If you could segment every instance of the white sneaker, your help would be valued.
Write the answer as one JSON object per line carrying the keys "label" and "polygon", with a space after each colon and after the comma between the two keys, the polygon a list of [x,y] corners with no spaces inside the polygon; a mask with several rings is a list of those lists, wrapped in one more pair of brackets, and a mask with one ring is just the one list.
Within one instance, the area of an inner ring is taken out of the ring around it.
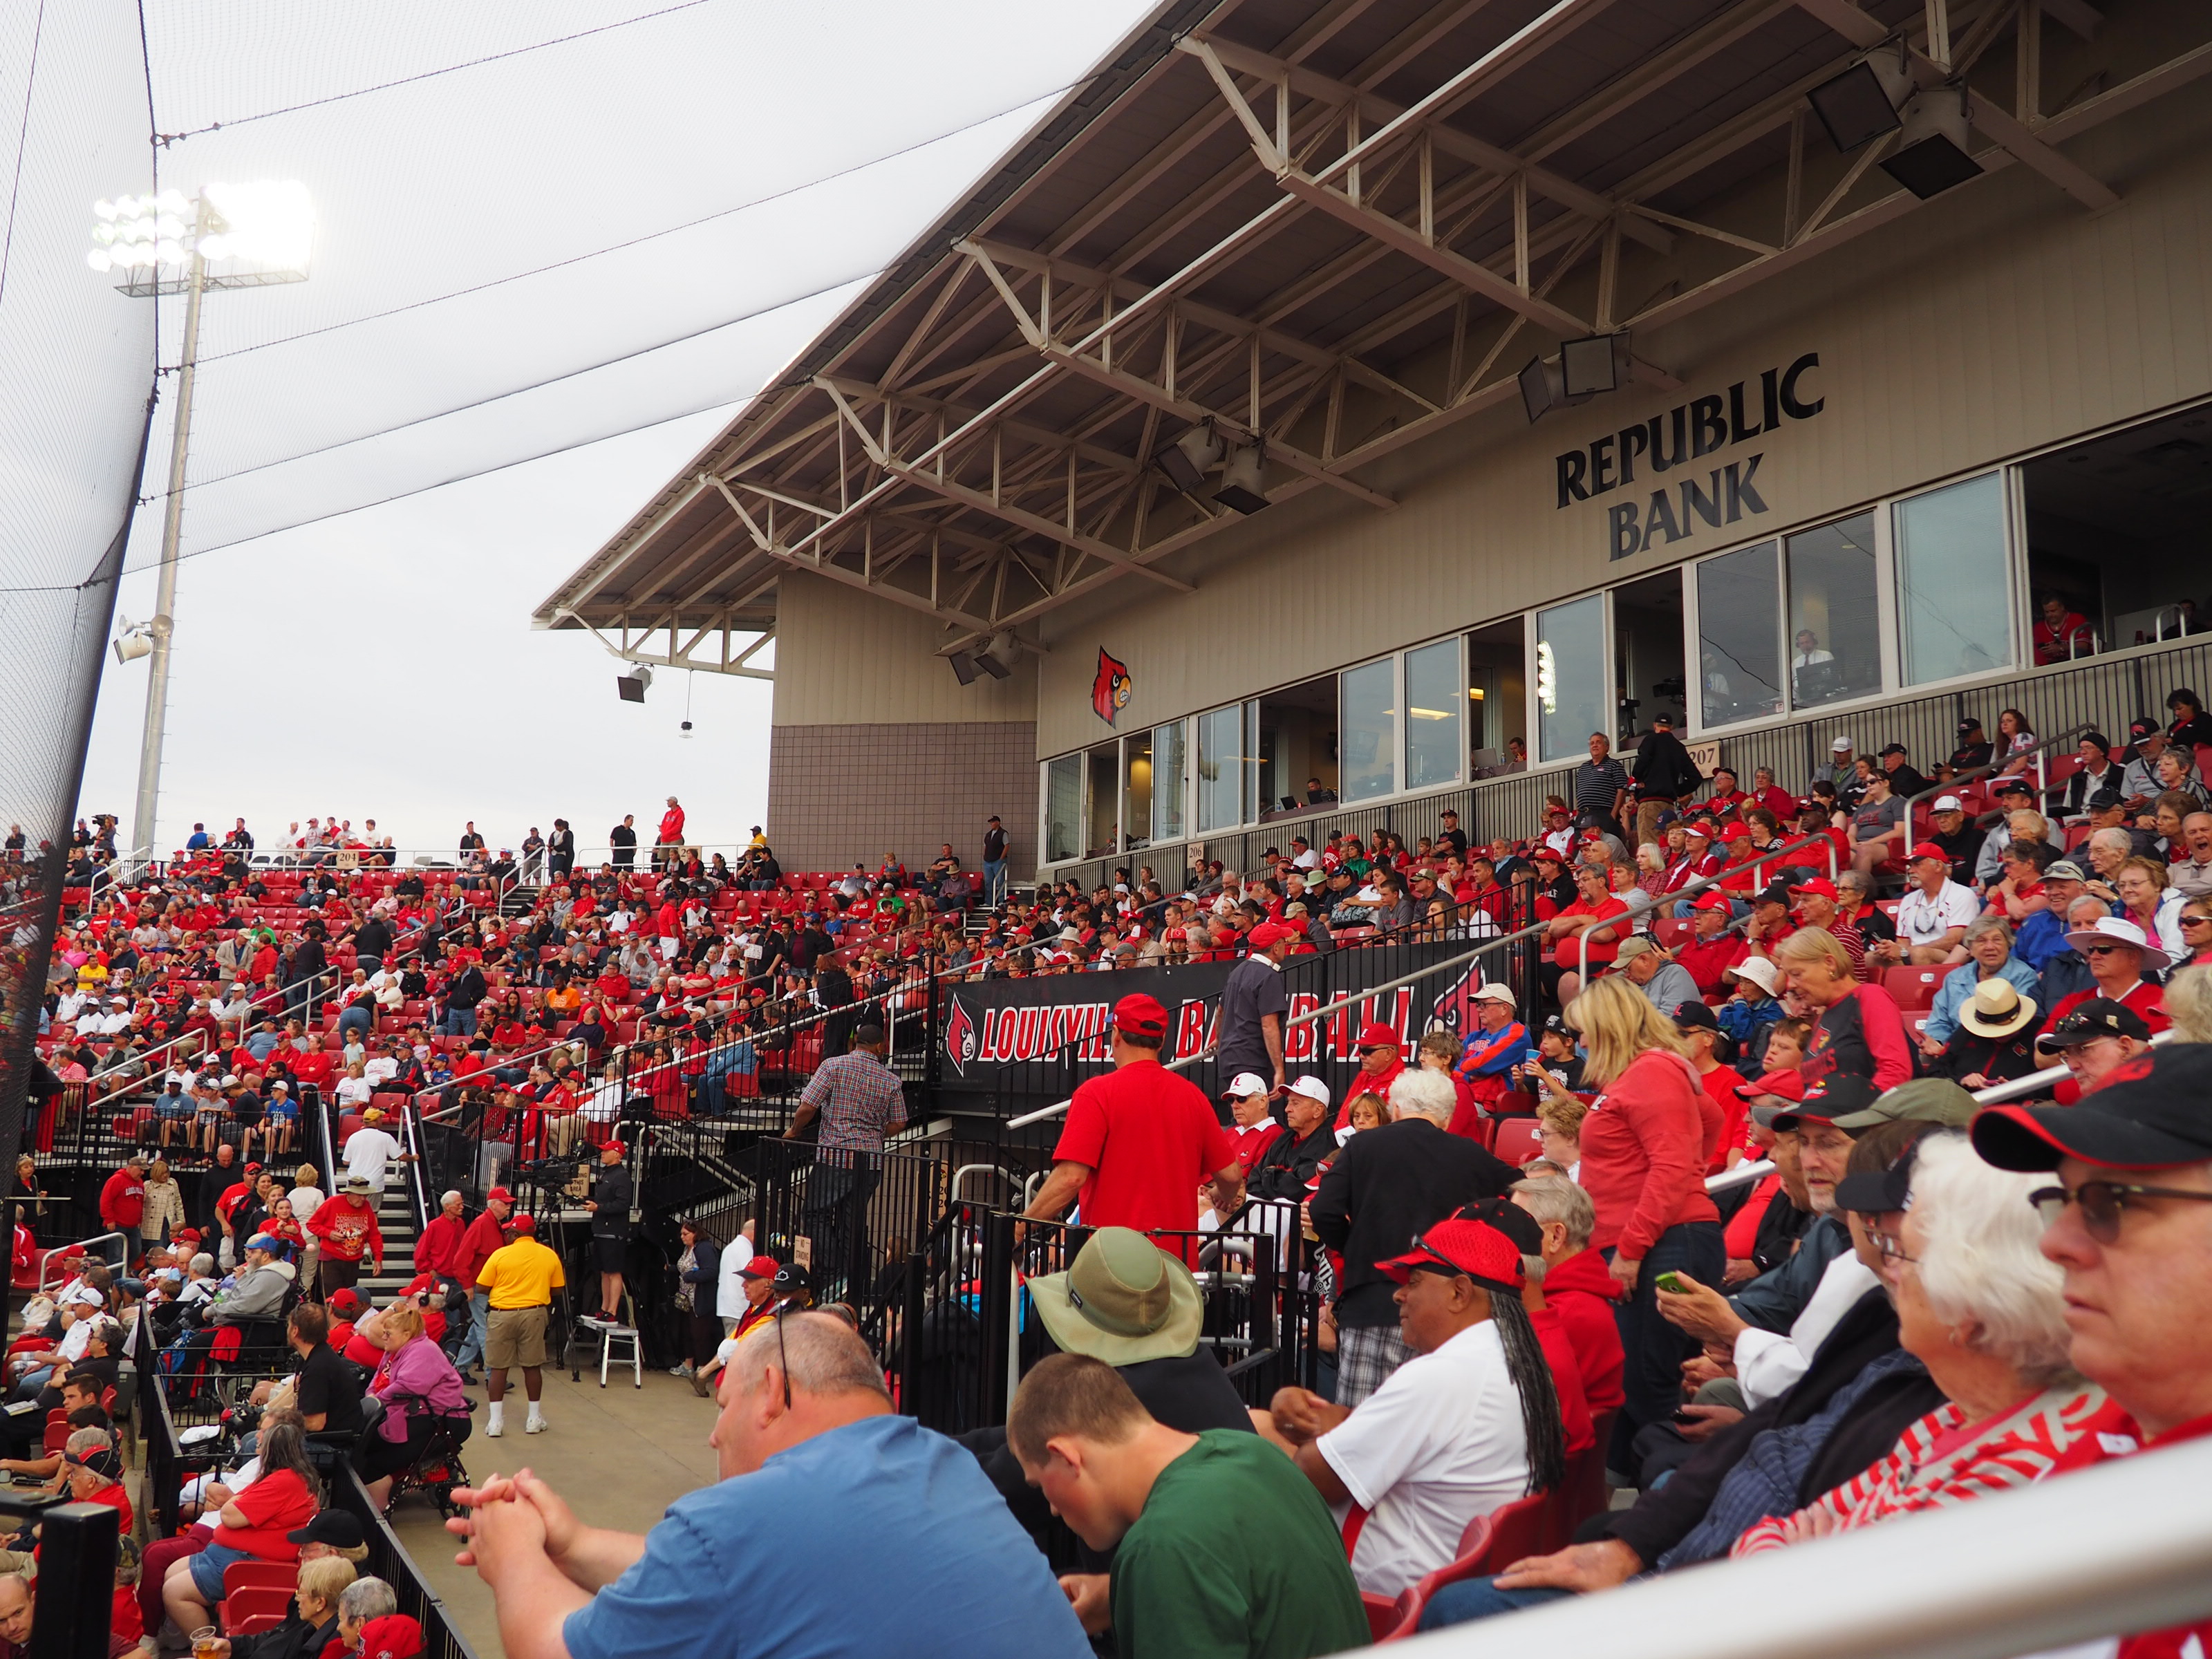
{"label": "white sneaker", "polygon": [[527,1418],[525,1426],[525,1433],[534,1434],[543,1432],[547,1426],[546,1421],[542,1416],[532,1414]]}
{"label": "white sneaker", "polygon": [[501,1422],[494,1421],[488,1425],[486,1431],[488,1437],[501,1437],[503,1434],[503,1425]]}

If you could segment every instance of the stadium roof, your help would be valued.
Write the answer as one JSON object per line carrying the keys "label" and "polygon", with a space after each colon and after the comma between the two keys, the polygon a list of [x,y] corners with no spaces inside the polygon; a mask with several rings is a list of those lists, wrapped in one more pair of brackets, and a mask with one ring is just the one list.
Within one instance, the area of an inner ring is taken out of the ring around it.
{"label": "stadium roof", "polygon": [[[1625,329],[1641,337],[1922,207],[1877,167],[1895,137],[1838,155],[1808,109],[1806,94],[1880,44],[1901,39],[1921,87],[1967,76],[1983,168],[2026,165],[2090,211],[2118,198],[2057,148],[2065,139],[2212,69],[2203,45],[2083,89],[2049,115],[2015,66],[2018,5],[1999,0],[1169,0],[928,229],[622,531],[539,606],[538,627],[594,627],[641,659],[679,662],[744,668],[734,635],[772,633],[777,579],[796,568],[940,618],[947,654],[1120,582],[1191,587],[1198,547],[1243,515],[1175,487],[1150,458],[1200,422],[1231,445],[1262,438],[1271,503],[1320,489],[1389,511],[1382,459],[1517,396],[1516,372],[1565,339]],[[2086,39],[2103,21],[2088,0],[2039,0],[2044,15]],[[1635,360],[1636,376],[1671,386],[1668,367]]]}

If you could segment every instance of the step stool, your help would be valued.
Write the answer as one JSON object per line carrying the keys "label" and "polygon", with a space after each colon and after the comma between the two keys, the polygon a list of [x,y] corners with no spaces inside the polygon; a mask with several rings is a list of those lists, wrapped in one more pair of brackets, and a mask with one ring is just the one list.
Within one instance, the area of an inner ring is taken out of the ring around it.
{"label": "step stool", "polygon": [[[599,1386],[606,1388],[611,1363],[629,1363],[633,1368],[635,1387],[642,1388],[641,1346],[637,1328],[612,1323],[599,1318],[587,1316],[577,1319],[578,1327],[599,1335],[600,1346],[599,1365]],[[627,1355],[617,1355],[616,1344],[627,1344]]]}

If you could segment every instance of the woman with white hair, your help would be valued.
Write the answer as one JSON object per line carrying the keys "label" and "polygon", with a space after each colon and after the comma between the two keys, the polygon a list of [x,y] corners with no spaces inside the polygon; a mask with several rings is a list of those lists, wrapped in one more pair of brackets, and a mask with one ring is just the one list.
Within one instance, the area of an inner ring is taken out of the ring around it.
{"label": "woman with white hair", "polygon": [[[1978,1158],[1963,1133],[1936,1133],[1921,1139],[1886,1172],[1848,1177],[1838,1196],[1877,1252],[1899,1315],[1900,1346],[1922,1362],[1948,1402],[1905,1431],[1890,1455],[1792,1516],[1769,1518],[1746,1530],[1733,1548],[1739,1556],[2034,1482],[2095,1425],[2106,1397],[2072,1369],[2060,1269],[2039,1250],[2044,1222],[2027,1200],[2038,1177],[2000,1170]],[[1870,1200],[1850,1190],[1860,1182],[1889,1187]]]}

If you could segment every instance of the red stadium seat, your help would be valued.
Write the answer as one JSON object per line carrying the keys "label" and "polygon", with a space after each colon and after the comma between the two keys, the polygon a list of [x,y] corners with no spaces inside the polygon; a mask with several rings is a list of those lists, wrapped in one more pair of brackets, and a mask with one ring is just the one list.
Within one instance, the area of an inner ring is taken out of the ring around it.
{"label": "red stadium seat", "polygon": [[1541,1154],[1540,1126],[1535,1118],[1510,1117],[1497,1120],[1492,1151],[1500,1160],[1516,1169],[1530,1159]]}
{"label": "red stadium seat", "polygon": [[1882,985],[1901,1008],[1908,1012],[1931,1008],[1937,988],[1950,969],[1942,966],[1927,967],[1898,966],[1887,969],[1882,976]]}
{"label": "red stadium seat", "polygon": [[1651,923],[1651,932],[1656,941],[1663,948],[1673,949],[1692,935],[1694,922],[1688,919],[1667,917],[1656,920]]}
{"label": "red stadium seat", "polygon": [[[1427,1601],[1444,1585],[1499,1573],[1512,1561],[1555,1547],[1551,1541],[1557,1531],[1552,1512],[1562,1494],[1530,1494],[1474,1521],[1462,1539],[1458,1559],[1430,1573],[1395,1600],[1396,1624],[1377,1640],[1403,1640],[1414,1633]],[[1375,1627],[1376,1613],[1370,1607],[1370,1631]]]}

